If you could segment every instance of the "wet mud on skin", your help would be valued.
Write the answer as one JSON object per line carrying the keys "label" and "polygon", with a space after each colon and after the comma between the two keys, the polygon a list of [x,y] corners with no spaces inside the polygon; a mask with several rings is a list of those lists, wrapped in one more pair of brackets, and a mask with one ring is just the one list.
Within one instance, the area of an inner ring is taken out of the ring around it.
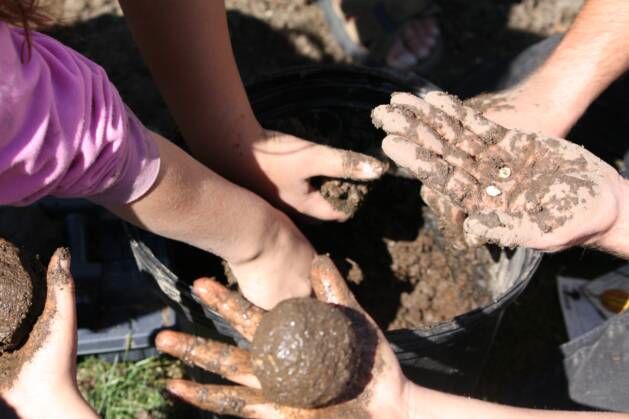
{"label": "wet mud on skin", "polygon": [[24,255],[17,247],[3,239],[0,239],[0,351],[9,351],[15,349],[21,345],[31,329],[42,308],[43,301],[41,293],[41,286],[43,270],[36,260],[28,260],[28,256]]}
{"label": "wet mud on skin", "polygon": [[261,382],[263,394],[270,400],[282,405],[307,408],[322,407],[336,402],[349,392],[360,364],[362,340],[359,339],[350,319],[341,308],[309,298],[298,298],[284,301],[264,316],[256,332],[252,345],[252,360],[255,374]]}
{"label": "wet mud on skin", "polygon": [[[448,196],[467,213],[474,213],[483,209],[498,209],[517,219],[529,220],[542,233],[549,233],[562,226],[570,219],[576,207],[597,196],[595,179],[590,173],[596,173],[594,159],[589,159],[590,153],[577,146],[557,140],[515,130],[508,130],[481,117],[479,111],[465,106],[457,98],[451,104],[453,113],[457,115],[457,120],[433,106],[428,112],[411,105],[392,104],[386,106],[386,112],[401,115],[405,121],[394,134],[411,139],[417,138],[418,129],[426,128],[434,132],[441,143],[439,152],[425,149],[425,143],[417,141],[416,160],[423,163],[418,165],[417,176],[423,182]],[[493,99],[486,97],[471,101],[482,108],[489,106],[510,106],[499,98]],[[515,226],[497,225],[495,219],[490,219],[487,228],[504,227],[511,229]],[[374,116],[374,125],[382,127],[384,123]],[[463,124],[473,124],[473,133]],[[462,165],[454,165],[447,162],[464,161]],[[434,170],[424,170],[425,167],[434,167]]]}
{"label": "wet mud on skin", "polygon": [[[51,313],[41,315],[46,293],[46,283],[44,279],[44,271],[38,261],[21,256],[17,248],[2,239],[0,243],[1,282],[3,280],[1,297],[4,312],[5,297],[15,292],[10,290],[5,281],[14,281],[16,276],[27,275],[32,285],[32,293],[21,290],[22,296],[17,298],[22,308],[15,309],[25,310],[28,303],[27,326],[22,329],[19,345],[7,350],[0,351],[0,388],[5,388],[11,385],[16,378],[24,364],[30,360],[36,350],[37,351],[48,334],[48,324]],[[3,318],[3,326],[7,324]],[[3,317],[7,316],[2,312]]]}

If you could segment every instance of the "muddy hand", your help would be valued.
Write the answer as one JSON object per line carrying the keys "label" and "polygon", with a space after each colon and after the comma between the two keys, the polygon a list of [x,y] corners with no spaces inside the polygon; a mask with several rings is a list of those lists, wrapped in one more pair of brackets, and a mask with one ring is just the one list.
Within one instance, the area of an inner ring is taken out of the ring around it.
{"label": "muddy hand", "polygon": [[616,221],[621,178],[614,169],[581,147],[564,140],[505,128],[490,121],[452,96],[439,92],[431,92],[423,99],[404,93],[393,94],[390,105],[382,105],[375,109],[372,116],[375,124],[385,130],[388,134],[383,143],[384,152],[399,165],[411,169],[425,185],[436,193],[446,197],[452,205],[467,214],[464,226],[465,239],[470,243],[494,242],[506,246],[523,246],[552,251],[578,244],[595,243],[605,235]]}
{"label": "muddy hand", "polygon": [[51,259],[48,267],[46,282],[47,294],[43,311],[33,327],[28,338],[21,348],[8,356],[20,356],[16,362],[24,362],[22,368],[8,388],[0,388],[0,395],[16,412],[20,418],[96,418],[97,416],[82,397],[76,385],[76,310],[74,282],[69,269],[70,263],[70,255],[68,249],[58,249]]}
{"label": "muddy hand", "polygon": [[[168,390],[178,397],[200,408],[220,413],[246,417],[269,418],[391,417],[402,407],[393,398],[395,394],[402,394],[407,381],[402,374],[394,354],[373,322],[360,308],[330,259],[326,257],[317,257],[313,263],[312,285],[318,299],[328,303],[347,307],[360,314],[373,337],[371,346],[365,342],[364,347],[369,349],[369,370],[360,375],[365,379],[350,400],[318,409],[305,409],[286,406],[272,402],[263,395],[260,383],[254,372],[250,353],[240,348],[171,331],[160,332],[156,340],[158,349],[211,372],[218,374],[241,386],[203,385],[181,380],[169,381]],[[247,339],[251,341],[262,318],[263,311],[247,302],[238,294],[228,290],[212,279],[199,279],[194,286],[195,292],[206,305],[220,314]]]}

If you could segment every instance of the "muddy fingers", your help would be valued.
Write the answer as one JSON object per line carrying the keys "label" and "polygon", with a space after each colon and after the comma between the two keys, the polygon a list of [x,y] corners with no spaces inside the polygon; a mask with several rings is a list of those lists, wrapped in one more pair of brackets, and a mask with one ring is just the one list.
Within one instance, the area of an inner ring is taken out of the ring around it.
{"label": "muddy fingers", "polygon": [[158,350],[180,359],[188,364],[192,364],[223,377],[234,382],[256,388],[260,387],[259,383],[252,370],[249,353],[244,350],[231,345],[204,339],[173,331],[163,331],[156,337],[156,345]]}
{"label": "muddy fingers", "polygon": [[425,97],[425,101],[455,120],[465,128],[476,135],[478,139],[487,145],[494,145],[502,141],[508,134],[509,130],[489,120],[481,115],[478,111],[466,106],[457,98],[442,92],[429,92]]}
{"label": "muddy fingers", "polygon": [[247,339],[251,340],[260,321],[263,315],[264,311],[249,302],[237,292],[232,292],[216,281],[208,278],[201,278],[194,282],[194,292],[208,307],[215,311],[228,321],[238,332]]}
{"label": "muddy fingers", "polygon": [[405,93],[395,93],[391,99],[391,104],[377,107],[372,113],[373,124],[389,133],[406,136],[426,146],[431,143],[439,147],[440,151],[435,150],[449,159],[450,155],[461,158],[470,158],[485,150],[486,146],[471,132],[465,129],[459,121],[419,98],[413,95]]}
{"label": "muddy fingers", "polygon": [[427,150],[402,137],[390,135],[383,140],[382,148],[389,157],[399,165],[411,170],[422,183],[435,190],[450,197],[453,203],[467,210],[473,210],[479,194],[479,184],[475,178],[460,168],[452,166]]}
{"label": "muddy fingers", "polygon": [[329,257],[324,255],[319,255],[314,258],[311,270],[311,280],[313,289],[317,298],[324,302],[346,306],[362,311],[362,309],[358,304],[335,265]]}
{"label": "muddy fingers", "polygon": [[421,195],[422,199],[432,210],[437,216],[441,230],[446,238],[457,249],[465,249],[469,243],[466,242],[463,231],[463,223],[467,215],[458,207],[454,205],[449,197],[441,193],[424,186],[421,189]]}
{"label": "muddy fingers", "polygon": [[244,417],[251,417],[255,415],[255,411],[251,406],[265,404],[265,401],[260,390],[237,386],[211,385],[204,385],[182,380],[171,380],[167,386],[168,391],[183,400],[202,409],[226,415],[232,415]]}
{"label": "muddy fingers", "polygon": [[328,146],[319,145],[313,148],[313,153],[318,154],[318,160],[321,165],[317,167],[313,167],[313,176],[319,176],[323,175],[328,177],[367,181],[376,179],[383,175],[388,168],[388,164],[377,159],[364,154],[352,151],[336,149]]}

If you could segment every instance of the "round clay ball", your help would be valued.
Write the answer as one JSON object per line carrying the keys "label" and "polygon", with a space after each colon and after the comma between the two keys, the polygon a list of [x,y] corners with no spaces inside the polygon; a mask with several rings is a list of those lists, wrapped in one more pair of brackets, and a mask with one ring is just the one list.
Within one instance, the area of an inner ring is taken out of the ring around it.
{"label": "round clay ball", "polygon": [[20,251],[17,247],[4,239],[0,239],[0,352],[12,350],[16,348],[23,342],[30,331],[35,319],[33,312],[37,309],[34,305],[34,286],[39,283],[34,269],[30,266],[24,266]]}
{"label": "round clay ball", "polygon": [[350,320],[338,306],[327,304],[311,298],[296,298],[283,301],[264,316],[255,334],[252,346],[252,358],[254,371],[261,384],[263,393],[269,400],[284,405],[305,408],[321,407],[332,403],[348,391],[359,366],[360,358],[357,336]]}

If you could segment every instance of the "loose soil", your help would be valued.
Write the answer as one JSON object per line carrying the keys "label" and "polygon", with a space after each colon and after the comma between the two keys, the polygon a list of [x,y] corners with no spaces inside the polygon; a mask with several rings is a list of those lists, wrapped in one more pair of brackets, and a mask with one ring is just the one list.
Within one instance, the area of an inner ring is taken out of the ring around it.
{"label": "loose soil", "polygon": [[260,381],[264,395],[271,401],[284,405],[306,408],[322,407],[340,400],[350,389],[360,362],[359,339],[350,319],[341,308],[309,298],[297,298],[284,301],[279,304],[271,311],[265,314],[257,329],[252,345],[252,360],[255,373]]}
{"label": "loose soil", "polygon": [[16,377],[22,366],[40,346],[47,333],[47,319],[40,317],[46,292],[43,269],[37,260],[24,255],[18,248],[3,239],[0,239],[0,321],[2,325],[0,332],[0,388],[10,385]]}
{"label": "loose soil", "polygon": [[0,351],[16,350],[30,331],[35,320],[42,308],[40,295],[41,283],[41,269],[35,260],[26,260],[18,248],[4,239],[0,239]]}
{"label": "loose soil", "polygon": [[336,179],[327,179],[322,182],[319,189],[324,198],[330,202],[333,208],[353,216],[362,203],[369,189],[369,185],[365,183],[345,181]]}

